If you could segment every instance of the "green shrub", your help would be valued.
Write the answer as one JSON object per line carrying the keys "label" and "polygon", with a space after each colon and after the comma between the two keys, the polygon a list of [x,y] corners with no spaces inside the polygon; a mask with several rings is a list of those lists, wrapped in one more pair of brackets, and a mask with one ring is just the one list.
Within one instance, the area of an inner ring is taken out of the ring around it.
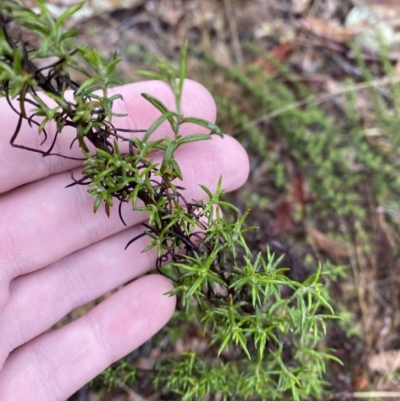
{"label": "green shrub", "polygon": [[[21,119],[37,125],[39,133],[47,140],[46,127],[49,122],[55,123],[58,134],[46,150],[26,147],[18,142],[20,122],[11,138],[11,145],[48,156],[52,155],[57,136],[66,126],[74,128],[84,161],[83,176],[70,185],[87,185],[89,195],[94,197],[94,213],[104,204],[107,215],[115,203],[131,203],[133,211],[147,211],[150,216],[143,233],[152,239],[146,250],[156,248],[158,259],[155,270],[171,278],[175,285],[171,293],[177,295],[179,302],[178,310],[169,327],[159,334],[154,341],[167,334],[170,339],[179,335],[178,321],[199,329],[209,346],[202,356],[187,352],[175,358],[160,362],[152,372],[143,372],[125,362],[114,365],[99,377],[104,383],[113,386],[117,379],[131,383],[145,373],[150,376],[156,388],[179,395],[185,400],[205,399],[211,394],[221,394],[223,399],[263,399],[284,400],[289,396],[295,400],[322,396],[324,389],[323,376],[327,359],[337,360],[325,347],[326,320],[334,317],[327,289],[320,277],[329,274],[329,270],[322,272],[320,267],[303,283],[288,278],[279,260],[267,248],[264,253],[248,248],[245,235],[254,229],[245,224],[248,212],[241,215],[233,205],[222,199],[221,178],[215,195],[203,186],[209,201],[186,202],[182,189],[174,185],[175,178],[182,178],[182,172],[174,157],[176,150],[188,142],[211,139],[212,134],[222,135],[219,127],[206,121],[181,115],[181,94],[186,71],[187,44],[183,47],[177,70],[165,60],[159,60],[157,72],[141,71],[142,75],[167,82],[175,95],[175,110],[170,110],[159,100],[149,95],[143,96],[163,114],[146,130],[142,139],[130,136],[113,126],[113,103],[119,96],[108,96],[108,88],[113,85],[118,56],[106,63],[95,49],[73,45],[74,31],[64,32],[62,22],[81,7],[81,3],[70,8],[56,20],[52,19],[44,1],[37,1],[37,11],[30,10],[11,0],[0,0],[0,80],[3,84],[1,94],[9,99],[19,97],[19,109],[13,109]],[[295,156],[300,165],[312,172],[309,178],[312,186],[319,194],[319,202],[327,204],[337,212],[346,213],[358,199],[352,199],[343,189],[358,183],[354,176],[342,181],[342,174],[349,168],[338,161],[338,155],[328,151],[342,141],[331,123],[320,109],[308,104],[307,114],[294,108],[282,118],[276,117],[274,125],[296,151]],[[234,69],[227,71],[229,78],[237,81],[265,108],[275,108],[294,100],[291,91],[283,85],[256,74],[270,90],[256,84]],[[189,122],[209,128],[211,135],[200,134],[182,137],[179,132],[180,125]],[[223,98],[219,103],[222,110],[244,127],[249,119]],[[19,41],[10,32],[12,24],[36,37],[34,45]],[[152,133],[164,122],[168,122],[175,135],[152,141]],[[70,79],[71,70],[78,70],[85,78],[79,84]],[[216,206],[229,211],[237,217],[232,221],[224,219]],[[45,73],[34,64],[52,57]],[[127,154],[120,153],[119,144],[124,141],[129,142],[130,150]],[[156,151],[163,152],[162,163],[156,164],[151,155]],[[375,166],[375,158],[358,161],[366,168]],[[41,99],[42,92],[50,97],[56,105],[50,107]],[[250,131],[250,139],[254,145],[261,132],[256,129]],[[28,101],[34,108],[29,116],[25,107]],[[66,91],[73,91],[73,100],[66,100]],[[89,143],[96,147],[96,155],[89,153]],[[259,144],[260,154],[265,152],[265,141]],[[360,137],[359,146],[363,149],[367,145]],[[158,184],[151,179],[156,176],[160,177]],[[321,132],[314,136],[315,127]]]}

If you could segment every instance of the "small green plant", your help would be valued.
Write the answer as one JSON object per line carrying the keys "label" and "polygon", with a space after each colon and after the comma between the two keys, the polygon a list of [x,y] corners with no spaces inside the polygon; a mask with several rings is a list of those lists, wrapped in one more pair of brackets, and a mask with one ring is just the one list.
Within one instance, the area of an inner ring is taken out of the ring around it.
{"label": "small green plant", "polygon": [[[0,70],[1,92],[19,118],[15,131],[11,136],[10,145],[49,156],[69,156],[52,152],[58,138],[65,127],[74,127],[76,134],[71,147],[76,141],[81,149],[84,162],[82,177],[74,179],[70,186],[85,185],[90,196],[94,197],[94,213],[104,204],[107,215],[115,204],[131,203],[133,211],[145,211],[149,213],[148,223],[143,224],[143,233],[131,240],[126,247],[143,235],[151,238],[150,244],[143,250],[156,249],[158,257],[155,269],[172,280],[175,288],[170,292],[179,298],[178,313],[172,323],[190,316],[191,323],[199,327],[210,346],[203,356],[190,352],[161,363],[150,373],[154,386],[162,391],[167,389],[187,400],[201,400],[212,394],[221,394],[223,399],[263,399],[284,400],[289,396],[295,400],[321,396],[324,386],[323,377],[326,361],[335,358],[324,346],[325,320],[334,317],[325,286],[321,282],[321,268],[302,283],[290,279],[280,265],[281,260],[269,251],[259,252],[249,249],[246,240],[246,233],[255,229],[244,224],[249,211],[241,215],[236,207],[222,199],[222,177],[214,194],[202,185],[207,200],[186,200],[183,188],[175,184],[175,180],[184,178],[175,157],[176,150],[189,142],[210,140],[212,135],[223,135],[217,125],[181,114],[181,95],[186,72],[187,43],[183,46],[178,70],[165,60],[160,60],[157,72],[139,71],[143,76],[164,81],[171,87],[175,97],[175,109],[169,109],[159,100],[144,93],[144,98],[162,113],[150,127],[144,127],[142,138],[127,135],[138,131],[118,129],[113,123],[113,103],[120,95],[109,96],[108,89],[115,83],[111,77],[119,60],[117,56],[105,64],[96,50],[70,44],[76,32],[63,32],[63,22],[81,7],[81,3],[70,8],[55,20],[51,17],[44,1],[37,1],[37,11],[32,11],[11,0],[0,0]],[[18,142],[22,120],[36,126],[45,146],[48,139],[46,130],[50,122],[57,128],[54,138],[46,149],[28,147]],[[141,369],[129,368],[124,362],[107,370],[101,377],[111,387],[118,379],[130,384]],[[208,128],[210,134],[180,135],[180,126],[186,122]],[[153,140],[152,135],[166,121],[170,126],[174,136]],[[231,210],[238,218],[231,222],[222,217],[220,209]],[[86,77],[80,84],[71,79],[71,70],[77,70]],[[35,44],[24,40],[23,36],[26,31],[35,36]],[[152,159],[155,151],[164,153],[160,164]],[[38,68],[36,63],[50,58],[52,62],[44,67]],[[129,146],[129,153],[121,153],[120,144],[126,142]]]}
{"label": "small green plant", "polygon": [[[218,78],[218,86],[210,82],[212,92],[218,93],[219,123],[235,134],[240,141],[245,142],[252,155],[255,182],[248,183],[245,195],[235,196],[235,202],[249,205],[252,201],[255,211],[247,220],[262,218],[264,228],[279,223],[281,230],[273,239],[301,254],[296,260],[296,264],[310,266],[323,257],[329,262],[348,264],[350,268],[343,282],[345,288],[337,289],[334,306],[337,312],[344,307],[341,317],[353,324],[329,326],[330,340],[338,333],[337,328],[348,338],[357,334],[361,339],[348,355],[343,357],[345,366],[340,373],[351,377],[352,363],[357,368],[360,359],[375,353],[381,335],[375,324],[382,310],[374,289],[379,282],[391,283],[395,275],[399,242],[399,145],[400,141],[399,78],[386,46],[382,46],[376,60],[371,61],[367,52],[351,44],[351,52],[356,57],[347,59],[357,73],[350,73],[343,80],[343,74],[330,76],[331,71],[327,57],[318,72],[330,82],[335,82],[335,89],[316,94],[308,79],[295,68],[301,50],[297,48],[282,64],[268,55],[274,53],[267,42],[260,41],[258,46],[249,46],[258,60],[263,59],[268,68],[259,63],[249,63],[240,68],[217,65],[212,59],[204,57],[204,71],[212,70]],[[377,290],[394,314],[398,309],[396,298],[389,284]],[[322,245],[310,234],[309,227],[316,227],[325,239],[334,238],[344,252]],[[327,378],[334,388],[340,380],[333,368]],[[290,205],[281,212],[278,207],[283,198]],[[296,177],[301,177],[301,188],[295,188]],[[225,83],[230,85],[230,91],[220,91]],[[296,208],[300,205],[304,213],[298,216]],[[295,222],[292,226],[285,225],[286,221]],[[351,319],[349,311],[355,313]]]}
{"label": "small green plant", "polygon": [[292,181],[283,164],[268,144],[278,139],[285,141],[285,154],[289,155],[297,169],[304,174],[314,198],[307,207],[309,216],[327,217],[335,215],[364,219],[366,215],[363,201],[364,183],[371,182],[371,188],[379,203],[386,202],[387,194],[395,194],[399,185],[399,164],[397,155],[400,138],[398,131],[399,119],[399,85],[395,78],[395,72],[384,46],[380,57],[388,93],[383,93],[379,86],[374,84],[375,80],[359,48],[353,46],[357,66],[361,72],[362,95],[371,102],[371,108],[368,112],[374,129],[365,129],[362,119],[362,110],[355,104],[360,90],[352,79],[348,78],[337,95],[329,94],[326,99],[343,99],[342,112],[338,119],[328,114],[320,97],[313,94],[288,67],[278,62],[254,45],[249,48],[257,55],[276,68],[276,73],[270,73],[257,66],[250,65],[242,69],[217,66],[211,59],[206,59],[207,63],[220,72],[227,80],[235,82],[244,94],[236,99],[246,99],[246,107],[238,101],[222,96],[217,97],[221,123],[228,124],[239,138],[247,141],[250,149],[267,162],[268,170],[273,172],[273,184],[279,189],[288,189],[288,184]]}

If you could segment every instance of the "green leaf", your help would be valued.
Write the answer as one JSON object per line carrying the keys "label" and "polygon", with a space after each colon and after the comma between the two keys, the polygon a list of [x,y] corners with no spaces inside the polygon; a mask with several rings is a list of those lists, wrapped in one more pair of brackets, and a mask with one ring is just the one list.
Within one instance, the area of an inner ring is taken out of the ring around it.
{"label": "green leaf", "polygon": [[149,78],[153,79],[158,80],[164,81],[164,76],[158,73],[150,71],[142,70],[138,70],[136,73],[139,75]]}
{"label": "green leaf", "polygon": [[179,178],[182,182],[183,178],[183,177],[181,169],[179,165],[176,161],[175,159],[171,159],[170,162],[170,164],[174,171],[178,179]]}
{"label": "green leaf", "polygon": [[200,186],[203,190],[209,197],[211,200],[213,197],[213,195],[210,190],[203,185],[200,184]]}
{"label": "green leaf", "polygon": [[82,1],[70,7],[59,16],[56,21],[56,27],[61,26],[64,22],[67,19],[75,13],[80,9],[82,8],[82,7],[85,3],[85,1]]}
{"label": "green leaf", "polygon": [[193,123],[204,127],[210,130],[212,134],[216,134],[221,137],[223,137],[223,135],[222,131],[217,125],[206,120],[195,117],[186,117],[181,120],[181,123]]}
{"label": "green leaf", "polygon": [[219,357],[222,351],[223,351],[227,344],[230,340],[231,339],[231,335],[229,332],[222,341],[219,348],[217,352],[217,354]]}
{"label": "green leaf", "polygon": [[164,154],[160,170],[161,173],[164,173],[168,167],[170,160],[173,159],[173,156],[176,149],[177,145],[175,141],[172,141],[168,143],[167,148]]}
{"label": "green leaf", "polygon": [[236,332],[234,337],[237,343],[238,341],[241,346],[242,350],[244,351],[250,361],[252,359],[247,347],[245,339],[242,332]]}
{"label": "green leaf", "polygon": [[197,141],[208,140],[213,139],[209,136],[211,135],[203,134],[192,134],[194,135],[189,135],[182,138],[178,140],[178,146],[179,146],[185,143],[188,143]]}
{"label": "green leaf", "polygon": [[100,195],[97,195],[96,200],[94,204],[94,207],[93,208],[95,214],[98,210],[103,199],[103,198],[102,194],[98,194]]}
{"label": "green leaf", "polygon": [[218,205],[224,207],[231,209],[238,213],[239,213],[239,209],[232,204],[224,201],[218,201]]}
{"label": "green leaf", "polygon": [[79,89],[75,92],[75,96],[79,96],[84,90],[92,85],[99,80],[98,77],[87,78],[80,86]]}
{"label": "green leaf", "polygon": [[185,41],[185,42],[182,48],[180,56],[179,71],[179,79],[178,94],[179,100],[180,102],[184,81],[185,80],[187,73],[187,59],[188,41]]}
{"label": "green leaf", "polygon": [[106,67],[106,77],[111,75],[114,71],[116,66],[121,60],[121,59],[117,57],[117,53],[115,52],[113,55],[113,57],[109,64]]}
{"label": "green leaf", "polygon": [[324,354],[324,357],[333,361],[334,361],[339,364],[343,366],[344,366],[344,364],[340,359],[333,355],[329,354]]}
{"label": "green leaf", "polygon": [[63,33],[60,37],[60,41],[65,41],[63,40],[69,39],[78,35],[79,34],[79,30],[70,30],[70,31]]}
{"label": "green leaf", "polygon": [[143,93],[140,95],[144,98],[164,114],[165,113],[170,112],[170,110],[165,106],[163,102],[156,98],[151,95],[144,93]]}
{"label": "green leaf", "polygon": [[175,113],[171,112],[166,112],[166,113],[160,116],[149,128],[146,132],[144,136],[142,141],[146,143],[149,138],[160,125],[165,121],[171,118]]}
{"label": "green leaf", "polygon": [[203,284],[204,280],[204,278],[202,277],[198,277],[194,283],[193,283],[188,292],[187,295],[188,298],[192,296],[199,288]]}

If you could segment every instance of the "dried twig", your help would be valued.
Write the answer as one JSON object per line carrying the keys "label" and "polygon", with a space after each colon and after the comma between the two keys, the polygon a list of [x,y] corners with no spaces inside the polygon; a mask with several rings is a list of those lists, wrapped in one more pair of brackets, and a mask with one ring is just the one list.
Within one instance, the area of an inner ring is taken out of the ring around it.
{"label": "dried twig", "polygon": [[233,46],[235,54],[236,62],[238,66],[242,66],[244,62],[240,41],[237,25],[236,19],[231,1],[232,0],[224,0],[224,6],[226,13],[227,17]]}
{"label": "dried twig", "polygon": [[362,90],[367,88],[399,83],[400,81],[400,77],[392,78],[394,77],[385,77],[383,78],[374,80],[369,82],[365,82],[344,87],[337,91],[332,93],[325,93],[317,96],[313,95],[292,103],[290,103],[271,112],[263,115],[252,120],[239,129],[233,130],[232,134],[236,135],[241,133],[247,129],[269,121],[274,118],[291,110],[305,106],[311,103],[320,104],[349,92]]}

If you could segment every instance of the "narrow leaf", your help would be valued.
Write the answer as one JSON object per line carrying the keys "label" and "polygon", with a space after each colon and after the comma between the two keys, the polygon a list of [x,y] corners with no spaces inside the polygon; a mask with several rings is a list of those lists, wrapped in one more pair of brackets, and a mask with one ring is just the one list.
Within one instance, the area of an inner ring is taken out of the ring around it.
{"label": "narrow leaf", "polygon": [[222,131],[217,125],[206,120],[194,117],[184,117],[181,122],[184,123],[193,123],[204,127],[210,130],[212,134],[216,134],[222,137],[223,137],[223,135]]}
{"label": "narrow leaf", "polygon": [[148,94],[144,93],[142,93],[141,96],[151,103],[154,106],[163,113],[166,113],[170,111],[164,104],[163,102],[162,102],[158,99]]}
{"label": "narrow leaf", "polygon": [[186,40],[182,48],[180,57],[179,74],[179,85],[178,90],[179,98],[181,97],[183,86],[184,81],[186,77],[187,71],[187,57],[188,43]]}
{"label": "narrow leaf", "polygon": [[169,163],[173,158],[174,153],[176,149],[176,142],[170,142],[168,145],[164,155],[160,169],[161,173],[164,173],[167,168]]}
{"label": "narrow leaf", "polygon": [[143,142],[147,142],[147,141],[152,133],[165,121],[172,117],[175,114],[172,112],[167,112],[163,114],[150,126],[150,127],[146,132],[143,138]]}
{"label": "narrow leaf", "polygon": [[140,70],[136,72],[138,74],[145,77],[157,80],[159,80],[163,81],[164,79],[164,78],[161,74],[154,72],[144,70]]}
{"label": "narrow leaf", "polygon": [[85,1],[82,1],[70,7],[65,11],[61,14],[59,18],[57,18],[56,25],[57,26],[61,26],[65,20],[82,8],[82,7],[85,3]]}
{"label": "narrow leaf", "polygon": [[178,163],[173,159],[171,159],[170,162],[171,166],[173,169],[178,179],[179,178],[182,182],[183,178],[182,172]]}
{"label": "narrow leaf", "polygon": [[189,135],[182,138],[178,141],[179,146],[182,144],[192,142],[204,140],[208,140],[213,139],[209,136],[211,135],[203,134],[192,134],[194,135]]}
{"label": "narrow leaf", "polygon": [[76,92],[75,95],[79,95],[87,88],[94,84],[98,79],[97,77],[93,77],[86,80],[81,84],[79,88]]}

